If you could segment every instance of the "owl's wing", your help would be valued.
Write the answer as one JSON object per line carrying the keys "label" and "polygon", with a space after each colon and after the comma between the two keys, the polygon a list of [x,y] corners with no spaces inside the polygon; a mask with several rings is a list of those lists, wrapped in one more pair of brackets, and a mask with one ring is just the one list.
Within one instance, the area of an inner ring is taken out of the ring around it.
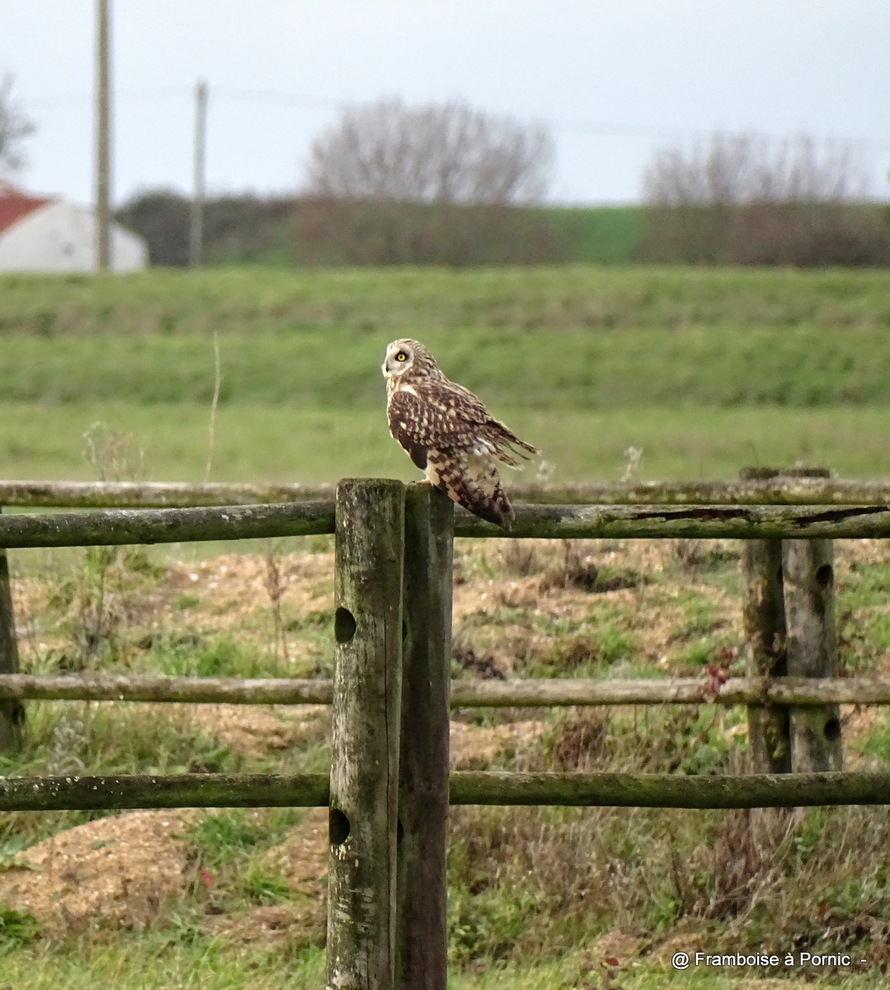
{"label": "owl's wing", "polygon": [[458,447],[479,455],[496,454],[498,446],[493,437],[489,436],[487,427],[494,422],[481,401],[473,393],[451,382],[432,381],[405,385],[391,396],[388,406],[390,433],[407,449],[417,464],[412,448],[443,449]]}

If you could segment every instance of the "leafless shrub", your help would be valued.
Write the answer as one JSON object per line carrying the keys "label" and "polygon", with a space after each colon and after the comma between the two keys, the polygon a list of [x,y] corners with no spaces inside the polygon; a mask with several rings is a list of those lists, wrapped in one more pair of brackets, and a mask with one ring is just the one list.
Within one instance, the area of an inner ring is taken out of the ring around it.
{"label": "leafless shrub", "polygon": [[[135,546],[96,546],[83,548],[80,567],[74,579],[60,581],[54,596],[56,605],[64,612],[73,640],[74,654],[64,658],[64,666],[73,670],[87,669],[100,654],[116,652],[122,633],[132,618],[135,607],[132,592],[135,578],[152,570],[144,547]],[[131,436],[112,429],[107,423],[95,422],[83,434],[85,455],[100,481],[129,480],[145,476],[142,450],[134,450]]]}
{"label": "leafless shrub", "polygon": [[853,146],[831,142],[818,142],[808,135],[777,142],[755,134],[727,135],[717,133],[705,144],[689,149],[669,148],[659,151],[643,176],[643,197],[648,209],[643,252],[648,258],[691,262],[761,264],[882,264],[890,260],[890,230],[878,211],[865,205],[869,186],[861,158]]}
{"label": "leafless shrub", "polygon": [[511,118],[477,111],[458,101],[409,109],[399,98],[346,109],[336,124],[313,141],[307,167],[306,191],[313,196],[341,199],[462,204],[467,205],[537,202],[545,193],[554,145],[545,128],[520,124]]}
{"label": "leafless shrub", "polygon": [[553,141],[545,128],[474,110],[460,100],[414,108],[394,99],[346,109],[337,123],[317,137],[310,150],[304,192],[297,211],[299,252],[304,262],[382,264],[403,263],[459,264],[532,260],[559,260],[566,248],[545,213],[522,208],[540,201],[546,190],[553,157]]}

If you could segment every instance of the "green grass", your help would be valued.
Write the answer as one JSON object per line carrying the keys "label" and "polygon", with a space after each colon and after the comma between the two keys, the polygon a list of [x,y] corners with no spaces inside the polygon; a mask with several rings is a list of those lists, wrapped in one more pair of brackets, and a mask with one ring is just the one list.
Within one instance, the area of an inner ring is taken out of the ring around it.
{"label": "green grass", "polygon": [[[420,475],[392,438],[388,436],[382,398],[369,409],[328,411],[283,405],[230,405],[219,408],[211,446],[209,407],[195,402],[148,405],[103,402],[37,407],[29,403],[0,402],[0,478],[16,478],[91,480],[97,473],[87,457],[84,435],[98,422],[120,438],[130,467],[122,476],[154,481],[203,481],[211,452],[210,481],[333,482],[345,477],[391,477],[413,482]],[[788,409],[765,406],[714,409],[645,407],[594,412],[532,409],[510,406],[495,410],[515,431],[540,447],[553,481],[618,481],[627,469],[629,447],[643,451],[634,480],[700,480],[738,477],[739,468],[755,465],[784,466],[802,462],[834,470],[840,477],[880,479],[890,475],[885,437],[890,433],[890,407],[877,406]],[[523,475],[507,476],[535,481],[534,466]]]}
{"label": "green grass", "polygon": [[[154,990],[278,990],[286,985],[291,990],[316,990],[324,984],[325,966],[323,949],[308,950],[294,960],[279,951],[255,949],[249,955],[212,940],[182,945],[175,930],[162,933],[122,935],[115,943],[103,945],[75,944],[66,952],[0,947],[0,971],[10,987],[31,990],[93,990],[96,986]],[[487,967],[477,972],[455,974],[449,978],[449,990],[584,990],[603,976],[599,959],[593,964],[587,955],[575,951],[561,960],[503,967]],[[621,990],[756,990],[758,970],[743,968],[690,967],[686,972],[675,971],[666,964],[635,963],[617,970],[614,987]],[[786,984],[790,990],[829,985],[837,990],[877,990],[886,984],[881,973],[857,972],[851,967],[821,982],[817,968],[809,974],[816,980],[792,977]]]}
{"label": "green grass", "polygon": [[762,404],[802,407],[843,404],[866,405],[884,401],[883,353],[890,320],[890,289],[881,274],[588,267],[458,271],[412,270],[293,273],[236,269],[196,273],[150,272],[109,280],[8,277],[0,280],[3,398],[50,405],[81,401],[119,401],[148,403],[209,401],[214,385],[213,329],[219,331],[223,404],[284,404],[332,409],[377,408],[382,389],[378,368],[386,341],[400,335],[419,336],[434,348],[447,372],[481,390],[492,405],[515,404],[517,394],[533,409],[601,410],[615,407]]}
{"label": "green grass", "polygon": [[[0,402],[0,477],[8,479],[91,480],[97,473],[87,457],[84,436],[97,421],[120,438],[130,467],[121,476],[156,481],[203,481],[210,453],[210,481],[333,482],[343,477],[374,476],[418,480],[420,475],[388,433],[382,397],[365,409],[330,410],[267,404],[226,405],[218,410],[211,446],[209,406],[199,403],[129,404],[121,401],[42,406],[24,402]],[[513,429],[540,447],[552,480],[617,481],[626,473],[629,447],[643,451],[634,480],[705,480],[737,477],[741,466],[786,466],[801,462],[833,469],[840,477],[878,479],[890,476],[886,439],[890,431],[890,406],[798,408],[764,406],[710,409],[646,407],[588,411],[529,409],[512,405],[493,408]],[[535,466],[508,478],[537,481]]]}
{"label": "green grass", "polygon": [[421,337],[434,349],[447,373],[479,392],[497,415],[541,447],[556,480],[617,479],[624,473],[628,447],[643,449],[641,479],[734,477],[742,466],[809,461],[850,477],[885,477],[889,414],[886,401],[890,284],[882,273],[712,270],[572,266],[530,269],[301,271],[229,269],[198,272],[153,271],[117,278],[9,276],[0,279],[0,477],[90,478],[95,472],[84,456],[84,433],[98,422],[129,438],[129,474],[157,480],[202,480],[210,451],[210,407],[215,385],[215,346],[219,349],[221,380],[210,477],[215,480],[332,481],[346,475],[416,476],[387,433],[379,365],[385,342],[401,334]]}

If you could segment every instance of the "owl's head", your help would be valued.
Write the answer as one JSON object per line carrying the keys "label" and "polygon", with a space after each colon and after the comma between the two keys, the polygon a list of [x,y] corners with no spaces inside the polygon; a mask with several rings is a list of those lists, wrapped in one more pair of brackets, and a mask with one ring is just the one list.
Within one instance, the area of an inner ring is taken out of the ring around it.
{"label": "owl's head", "polygon": [[440,378],[444,377],[430,351],[421,343],[415,340],[403,337],[388,344],[382,368],[383,375],[388,380],[393,380],[401,378],[407,374],[409,377],[420,376]]}

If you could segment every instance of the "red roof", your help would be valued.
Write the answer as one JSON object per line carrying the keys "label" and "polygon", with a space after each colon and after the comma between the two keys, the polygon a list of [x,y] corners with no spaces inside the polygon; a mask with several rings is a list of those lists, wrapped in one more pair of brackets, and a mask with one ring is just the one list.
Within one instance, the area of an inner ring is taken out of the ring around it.
{"label": "red roof", "polygon": [[0,184],[0,232],[4,231],[15,223],[35,210],[52,201],[48,198],[40,198],[28,196],[10,186]]}

